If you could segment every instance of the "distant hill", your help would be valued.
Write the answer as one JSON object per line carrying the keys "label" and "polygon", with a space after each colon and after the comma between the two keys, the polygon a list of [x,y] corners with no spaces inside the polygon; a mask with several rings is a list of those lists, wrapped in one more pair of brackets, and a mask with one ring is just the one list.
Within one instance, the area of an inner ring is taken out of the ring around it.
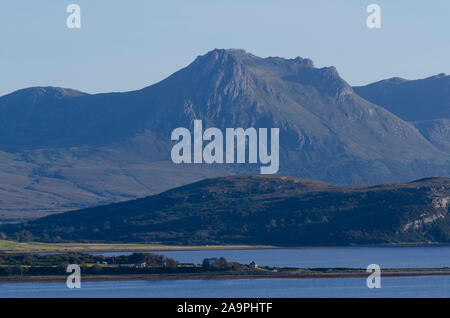
{"label": "distant hill", "polygon": [[353,88],[357,94],[369,101],[383,107],[403,119],[409,121],[416,121],[431,120],[443,118],[450,118],[450,75],[440,74],[438,75],[418,80],[408,80],[400,78],[392,78],[367,85]]}
{"label": "distant hill", "polygon": [[425,138],[426,138],[439,149],[446,151],[450,155],[450,118],[440,118],[442,119],[428,120],[415,122],[413,123],[419,130]]}
{"label": "distant hill", "polygon": [[407,183],[338,187],[325,183],[289,177],[269,176],[234,176],[206,180],[171,190],[158,195],[131,201],[54,215],[25,223],[4,225],[0,227],[3,236],[11,239],[56,242],[67,241],[88,242],[147,242],[179,245],[212,244],[265,244],[285,246],[370,244],[450,242],[450,178],[430,178]]}
{"label": "distant hill", "polygon": [[[311,60],[302,58],[286,59],[278,57],[261,58],[241,50],[227,50],[217,49],[195,59],[192,63],[157,84],[136,91],[90,95],[68,89],[43,87],[25,89],[0,97],[0,219],[6,221],[31,218],[68,210],[143,197],[206,178],[235,174],[252,174],[258,171],[256,166],[242,166],[174,165],[170,159],[170,132],[177,127],[191,128],[195,119],[203,119],[204,127],[233,128],[280,128],[280,174],[318,180],[338,184],[380,183],[412,180],[433,175],[450,176],[450,154],[435,142],[440,136],[427,140],[415,126],[359,96],[338,73],[334,67],[316,68]],[[439,128],[433,128],[429,134],[435,136]]]}
{"label": "distant hill", "polygon": [[399,78],[392,78],[364,86],[353,88],[360,96],[371,102],[383,107],[403,119],[409,121],[417,127],[424,137],[439,149],[446,152],[450,155],[450,76],[443,74],[434,76],[419,80],[407,80]]}

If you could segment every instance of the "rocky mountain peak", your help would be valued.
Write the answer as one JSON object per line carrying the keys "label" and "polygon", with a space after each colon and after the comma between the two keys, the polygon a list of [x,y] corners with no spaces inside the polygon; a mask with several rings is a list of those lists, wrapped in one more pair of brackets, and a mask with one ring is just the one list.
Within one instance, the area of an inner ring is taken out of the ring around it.
{"label": "rocky mountain peak", "polygon": [[309,67],[314,67],[314,64],[312,60],[307,58],[303,58],[298,56],[293,61],[298,64]]}

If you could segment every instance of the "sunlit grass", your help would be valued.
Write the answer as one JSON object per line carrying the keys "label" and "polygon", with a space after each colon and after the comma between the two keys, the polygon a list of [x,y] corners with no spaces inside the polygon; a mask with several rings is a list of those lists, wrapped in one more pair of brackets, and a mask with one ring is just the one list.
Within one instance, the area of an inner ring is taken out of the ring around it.
{"label": "sunlit grass", "polygon": [[260,249],[275,248],[271,246],[232,245],[214,245],[192,246],[176,246],[152,244],[117,244],[83,243],[53,243],[31,242],[19,242],[3,240],[0,240],[0,251],[5,252],[49,252],[92,251],[151,251],[174,250],[190,250],[239,249]]}

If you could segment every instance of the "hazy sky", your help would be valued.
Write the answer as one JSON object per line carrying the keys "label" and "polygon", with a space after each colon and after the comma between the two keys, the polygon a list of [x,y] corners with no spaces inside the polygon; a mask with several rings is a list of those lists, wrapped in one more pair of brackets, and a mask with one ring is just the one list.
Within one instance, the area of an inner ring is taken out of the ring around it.
{"label": "hazy sky", "polygon": [[[68,87],[91,93],[133,90],[155,83],[188,64],[197,56],[216,48],[242,48],[258,56],[304,57],[311,58],[317,67],[335,65],[342,77],[354,86],[396,76],[412,79],[421,78],[441,73],[450,73],[450,0],[421,1],[409,0],[284,0],[178,0],[153,1],[149,0],[108,1],[104,0],[0,0],[0,95],[25,87],[36,86],[55,86]],[[372,3],[380,4],[382,11],[382,26],[380,30],[368,29],[366,25],[366,7]],[[81,5],[82,28],[77,30],[66,28],[66,6],[72,3]]]}

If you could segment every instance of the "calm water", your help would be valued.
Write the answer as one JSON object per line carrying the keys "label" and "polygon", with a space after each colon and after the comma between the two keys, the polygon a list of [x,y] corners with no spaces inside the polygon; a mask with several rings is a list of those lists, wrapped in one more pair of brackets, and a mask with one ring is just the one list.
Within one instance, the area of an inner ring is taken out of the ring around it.
{"label": "calm water", "polygon": [[[366,247],[344,248],[312,249],[290,249],[256,250],[222,250],[182,251],[159,251],[154,253],[163,254],[182,262],[200,264],[204,258],[215,257],[225,257],[227,260],[247,264],[253,261],[260,265],[283,267],[319,268],[328,267],[340,268],[344,267],[349,268],[365,268],[370,264],[377,264],[384,268],[433,268],[450,267],[450,246],[443,247]],[[104,255],[110,256],[127,254],[131,253],[105,253]]]}
{"label": "calm water", "polygon": [[[365,279],[357,278],[315,279],[269,279],[162,281],[89,282],[82,282],[82,288],[78,290],[68,289],[64,283],[28,283],[0,284],[0,297],[450,297],[450,276],[431,276],[427,277],[382,278],[382,289],[367,289]],[[201,263],[204,258],[213,257],[224,257],[228,260],[243,263],[255,262],[262,265],[285,267],[302,267],[307,268],[332,267],[365,268],[370,264],[379,264],[382,268],[393,268],[450,267],[450,247],[366,247],[358,248],[251,250],[179,251],[161,251],[157,253],[166,255],[182,262]],[[131,253],[104,253],[109,256],[127,254]]]}
{"label": "calm water", "polygon": [[232,297],[450,297],[450,276],[434,276],[430,277],[382,278],[380,289],[367,289],[365,279],[356,278],[346,279],[293,279],[215,280],[171,281],[134,281],[112,282],[82,282],[81,289],[68,289],[64,283],[36,283],[0,284],[0,297],[140,297],[217,297],[221,298]]}

